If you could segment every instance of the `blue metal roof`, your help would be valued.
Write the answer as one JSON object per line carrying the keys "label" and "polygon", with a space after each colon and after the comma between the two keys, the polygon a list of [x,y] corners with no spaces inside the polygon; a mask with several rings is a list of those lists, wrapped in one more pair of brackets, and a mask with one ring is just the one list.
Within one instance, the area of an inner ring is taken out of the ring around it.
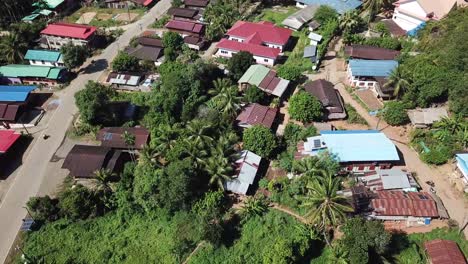
{"label": "blue metal roof", "polygon": [[396,147],[389,138],[386,137],[384,133],[376,130],[351,130],[347,131],[320,131],[322,139],[330,152],[336,154],[340,162],[381,161],[396,161],[400,160]]}
{"label": "blue metal roof", "polygon": [[36,86],[2,86],[4,85],[0,86],[0,101],[11,102],[20,102],[25,101],[31,91],[37,88]]}
{"label": "blue metal roof", "polygon": [[456,158],[458,165],[459,169],[461,170],[464,175],[468,175],[468,153],[464,153],[462,154],[456,154]]}
{"label": "blue metal roof", "polygon": [[298,0],[296,1],[307,5],[327,5],[331,7],[336,10],[339,14],[343,14],[349,11],[356,9],[362,5],[362,2],[358,0]]}
{"label": "blue metal roof", "polygon": [[394,69],[398,66],[398,62],[393,60],[349,60],[349,65],[353,76],[358,76],[381,77],[388,77]]}

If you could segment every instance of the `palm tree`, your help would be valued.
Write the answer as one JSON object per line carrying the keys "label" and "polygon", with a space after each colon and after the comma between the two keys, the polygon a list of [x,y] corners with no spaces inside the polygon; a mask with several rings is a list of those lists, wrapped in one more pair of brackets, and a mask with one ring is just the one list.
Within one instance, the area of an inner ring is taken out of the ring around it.
{"label": "palm tree", "polygon": [[438,128],[440,129],[449,131],[452,135],[464,129],[464,125],[463,124],[464,120],[462,116],[460,115],[456,115],[452,117],[444,117],[439,121],[433,124],[434,128]]}
{"label": "palm tree", "polygon": [[13,33],[3,37],[0,42],[0,48],[1,52],[8,63],[12,64],[21,62],[23,60],[24,56],[25,55],[23,55],[27,48],[27,43],[23,40],[21,36],[15,33]]}
{"label": "palm tree", "polygon": [[222,156],[218,155],[217,156],[213,156],[207,159],[203,163],[205,172],[209,175],[209,185],[217,185],[219,189],[224,190],[224,183],[232,178],[233,169],[228,159]]}
{"label": "palm tree", "polygon": [[210,143],[214,140],[213,139],[209,134],[211,133],[211,126],[199,120],[194,120],[196,121],[191,121],[186,127],[189,133],[188,140],[192,141],[201,146],[206,146],[206,144]]}
{"label": "palm tree", "polygon": [[398,99],[400,95],[408,89],[409,83],[404,77],[403,69],[399,66],[397,66],[390,74],[388,78],[388,81],[382,86],[386,88],[389,87],[394,87],[394,93],[393,95]]}
{"label": "palm tree", "polygon": [[392,1],[390,0],[364,0],[363,7],[368,13],[369,17],[369,24],[374,19],[377,14],[379,14],[382,9],[387,7],[392,4]]}
{"label": "palm tree", "polygon": [[204,159],[208,156],[208,152],[199,143],[192,141],[188,139],[184,139],[185,147],[185,153],[190,157],[193,159],[195,168],[200,169],[202,168],[204,163]]}
{"label": "palm tree", "polygon": [[319,159],[315,157],[306,157],[297,161],[294,161],[292,168],[292,172],[296,174],[300,175],[308,173],[312,173],[317,172],[318,167],[317,164],[319,161]]}
{"label": "palm tree", "polygon": [[237,88],[233,87],[222,93],[213,98],[217,107],[217,109],[221,111],[223,115],[227,116],[228,117],[232,117],[236,115],[238,110],[240,109],[240,103],[241,99],[242,98],[237,95]]}
{"label": "palm tree", "polygon": [[347,12],[341,17],[340,22],[340,27],[342,31],[348,31],[352,33],[356,31],[361,26],[362,22],[362,18],[361,18],[356,10]]}
{"label": "palm tree", "polygon": [[152,134],[152,139],[153,137],[152,143],[156,145],[155,146],[156,150],[162,153],[172,148],[174,144],[175,140],[178,136],[177,127],[166,124],[160,124],[155,130]]}
{"label": "palm tree", "polygon": [[123,135],[122,133],[122,138],[124,142],[127,147],[133,162],[135,162],[135,158],[133,150],[133,148],[135,145],[136,139],[135,135],[132,134],[127,131],[124,131]]}
{"label": "palm tree", "polygon": [[208,91],[208,93],[209,95],[216,96],[227,91],[229,88],[233,87],[231,80],[230,80],[226,78],[219,78],[214,81],[213,82],[213,88]]}
{"label": "palm tree", "polygon": [[111,180],[115,175],[111,170],[107,169],[101,169],[94,172],[94,176],[93,180],[97,189],[97,190],[101,190],[105,192],[103,193],[108,193],[113,191],[111,184]]}
{"label": "palm tree", "polygon": [[147,145],[141,150],[140,155],[141,157],[140,162],[152,164],[154,166],[158,168],[162,168],[167,165],[167,162],[162,155],[163,154],[155,149],[157,148],[151,147]]}
{"label": "palm tree", "polygon": [[351,212],[353,211],[348,202],[344,197],[337,194],[340,184],[340,179],[332,177],[332,176],[324,171],[321,172],[322,177],[313,177],[306,186],[307,192],[305,196],[299,198],[302,202],[302,206],[308,208],[309,210],[305,216],[309,223],[313,224],[323,234],[327,244],[330,245],[328,235],[330,231],[341,223],[345,221],[347,212]]}
{"label": "palm tree", "polygon": [[260,216],[264,214],[268,209],[268,203],[265,198],[266,197],[260,196],[255,196],[253,197],[249,197],[245,200],[244,204],[238,211],[239,215],[244,219],[241,221],[245,221],[254,216]]}

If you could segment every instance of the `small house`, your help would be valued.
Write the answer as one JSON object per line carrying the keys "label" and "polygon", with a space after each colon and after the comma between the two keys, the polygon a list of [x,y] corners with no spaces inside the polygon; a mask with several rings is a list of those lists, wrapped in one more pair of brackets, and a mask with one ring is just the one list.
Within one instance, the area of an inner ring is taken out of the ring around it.
{"label": "small house", "polygon": [[326,111],[325,118],[329,120],[340,119],[346,118],[346,112],[344,106],[344,104],[338,91],[334,88],[333,84],[323,79],[320,79],[315,81],[309,82],[304,85],[304,90],[308,93],[315,97],[319,100]]}
{"label": "small house", "polygon": [[355,173],[363,173],[380,169],[389,169],[395,164],[399,163],[400,159],[396,146],[392,142],[384,133],[376,130],[349,130],[347,131],[320,131],[321,136],[310,137],[298,143],[296,157],[298,159],[308,156],[315,156],[322,152],[328,152],[335,156],[342,167],[343,171]]}
{"label": "small house", "polygon": [[317,46],[313,45],[309,45],[304,48],[304,53],[303,57],[306,58],[310,59],[312,63],[316,63],[317,61]]}
{"label": "small house", "polygon": [[36,89],[36,86],[12,86],[0,85],[0,126],[2,126],[9,130],[11,123],[16,123],[20,116],[28,110],[30,102],[30,92]]}
{"label": "small house", "polygon": [[310,40],[310,45],[314,46],[318,46],[318,45],[321,41],[323,38],[322,36],[316,33],[312,32],[310,32],[308,36],[308,37]]}
{"label": "small house", "polygon": [[347,71],[347,80],[349,84],[353,87],[363,88],[370,89],[378,96],[379,94],[377,90],[384,85],[379,84],[379,79],[385,83],[385,79],[389,77],[393,70],[398,66],[398,62],[394,60],[359,60],[351,59],[348,64]]}
{"label": "small house", "polygon": [[184,7],[186,8],[198,10],[203,10],[207,7],[210,2],[210,0],[184,0]]}
{"label": "small house", "polygon": [[57,51],[49,50],[28,50],[26,54],[25,55],[24,59],[29,61],[30,65],[42,66],[59,67],[65,67],[61,53]]}
{"label": "small house", "polygon": [[179,33],[182,37],[191,36],[200,37],[204,35],[205,27],[205,25],[203,24],[198,23],[190,21],[172,20],[171,20],[164,26],[170,31],[171,31]]}
{"label": "small house", "polygon": [[251,127],[255,125],[261,125],[266,127],[271,128],[274,122],[276,115],[278,111],[276,108],[272,108],[255,103],[246,106],[241,112],[236,119],[238,126],[243,128],[247,128]]}
{"label": "small house", "polygon": [[138,58],[141,61],[153,61],[156,66],[160,66],[164,62],[163,49],[163,45],[161,40],[150,37],[140,37],[138,40],[138,45],[135,47],[129,47],[125,49],[125,52],[131,56]]}
{"label": "small house", "polygon": [[300,29],[308,22],[312,20],[319,6],[317,5],[310,5],[294,13],[286,18],[282,23],[282,25],[289,29],[296,30],[296,31]]}
{"label": "small house", "polygon": [[140,73],[118,72],[111,72],[108,76],[107,80],[106,81],[113,86],[113,88],[120,90],[139,90],[138,86],[141,82],[144,76],[144,75]]}
{"label": "small house", "polygon": [[363,45],[349,45],[345,47],[345,56],[346,56],[352,59],[376,60],[394,60],[400,55],[399,51],[383,48],[371,46]]}
{"label": "small house", "polygon": [[191,21],[196,22],[196,21],[200,21],[202,17],[199,10],[187,8],[183,8],[173,7],[168,10],[167,14],[171,16],[173,20]]}
{"label": "small house", "polygon": [[0,67],[1,82],[5,84],[19,84],[42,85],[53,86],[57,85],[65,79],[66,75],[66,69],[64,68],[46,66],[28,65],[6,65]]}
{"label": "small house", "polygon": [[224,185],[226,190],[235,193],[245,195],[248,193],[250,186],[254,183],[262,158],[256,154],[252,152],[247,150],[240,151],[240,158],[235,162],[236,174],[232,179],[227,181]]}
{"label": "small house", "polygon": [[96,36],[97,28],[92,26],[77,24],[58,22],[57,23],[49,24],[45,29],[41,31],[41,39],[40,43],[42,48],[58,50],[66,44],[71,43],[76,46],[91,46],[93,43]]}
{"label": "small house", "polygon": [[[149,132],[146,128],[140,127],[130,127],[126,128],[122,127],[105,127],[98,132],[97,139],[101,142],[101,146],[106,147],[117,149],[127,149],[140,150],[144,148],[147,144],[149,140]],[[125,141],[124,134],[127,133],[134,136],[134,144],[128,146]]]}
{"label": "small house", "polygon": [[398,168],[392,168],[390,169],[378,169],[374,172],[370,172],[358,177],[359,182],[363,183],[369,190],[373,191],[386,190],[390,190],[411,191],[416,192],[420,187],[416,181],[411,174]]}
{"label": "small house", "polygon": [[257,87],[269,95],[273,95],[281,98],[284,93],[287,89],[289,85],[290,81],[280,78],[276,76],[276,72],[262,65],[255,64],[257,65],[251,65],[249,68],[239,80],[238,82],[240,90],[243,91],[249,87],[253,85]]}
{"label": "small house", "polygon": [[184,43],[191,49],[199,51],[200,50],[204,49],[207,43],[204,38],[200,37],[192,36],[187,36],[185,37],[184,38]]}
{"label": "small house", "polygon": [[425,108],[423,109],[417,109],[409,110],[407,111],[408,115],[409,118],[413,126],[417,128],[426,128],[430,126],[434,123],[441,120],[443,118],[449,117],[448,116],[448,114],[445,108]]}
{"label": "small house", "polygon": [[467,261],[463,253],[460,249],[458,245],[455,241],[449,240],[436,239],[434,240],[424,242],[424,247],[426,252],[428,256],[429,264],[467,264]]}
{"label": "small house", "polygon": [[227,38],[222,39],[217,45],[216,57],[220,57],[231,58],[236,52],[245,51],[251,53],[258,64],[262,64],[270,66],[274,65],[280,54],[289,45],[292,31],[289,29],[278,27],[272,23],[264,21],[255,23],[254,22],[238,21],[234,25],[226,34]]}
{"label": "small house", "polygon": [[150,6],[153,2],[155,0],[105,0],[106,7],[109,8],[123,9],[124,8],[146,7]]}
{"label": "small house", "polygon": [[325,5],[329,6],[335,10],[337,11],[337,13],[341,15],[349,11],[355,10],[355,9],[359,8],[362,4],[363,3],[359,0],[296,0],[296,6],[300,8],[304,8],[311,5],[318,6]]}
{"label": "small house", "polygon": [[124,167],[125,162],[129,161],[129,154],[118,150],[114,150],[108,147],[83,145],[75,145],[68,154],[65,159],[62,168],[69,170],[71,175],[75,178],[93,178],[95,172],[104,169],[110,170],[113,173],[117,174],[122,172]]}

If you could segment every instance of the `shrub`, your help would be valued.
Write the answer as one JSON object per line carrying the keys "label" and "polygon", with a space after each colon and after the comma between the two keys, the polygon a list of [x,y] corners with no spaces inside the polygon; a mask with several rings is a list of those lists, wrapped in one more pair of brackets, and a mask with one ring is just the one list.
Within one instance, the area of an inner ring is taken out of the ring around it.
{"label": "shrub", "polygon": [[356,109],[349,104],[345,104],[345,108],[347,113],[348,119],[347,117],[347,122],[353,124],[359,124],[368,125],[367,121],[358,113],[357,113]]}
{"label": "shrub", "polygon": [[289,101],[288,111],[292,118],[300,121],[304,123],[320,120],[323,114],[323,108],[319,100],[315,97],[305,92],[302,91],[294,95],[293,95]]}
{"label": "shrub", "polygon": [[270,131],[272,130],[260,125],[256,125],[252,127],[245,130],[243,136],[244,148],[253,152],[267,159],[277,147],[277,141],[275,135]]}
{"label": "shrub", "polygon": [[323,25],[330,20],[336,19],[338,18],[338,14],[335,9],[327,5],[320,5],[320,7],[319,7],[314,15],[314,20],[318,21],[319,23]]}
{"label": "shrub", "polygon": [[279,67],[277,72],[279,77],[283,78],[287,80],[294,81],[298,81],[302,75],[302,69],[299,67],[294,65],[286,64],[284,65],[282,65]]}
{"label": "shrub", "polygon": [[262,101],[264,97],[264,92],[257,87],[255,86],[251,86],[245,91],[243,99],[247,103],[257,103]]}
{"label": "shrub", "polygon": [[59,208],[57,207],[58,199],[52,199],[47,195],[43,197],[31,197],[27,203],[27,208],[32,212],[32,216],[35,221],[53,221],[58,219]]}
{"label": "shrub", "polygon": [[421,155],[421,159],[425,162],[429,164],[437,165],[441,165],[446,163],[450,157],[447,157],[447,154],[442,152],[442,151],[435,149],[428,152],[422,153]]}
{"label": "shrub", "polygon": [[138,70],[139,68],[139,60],[135,57],[129,55],[125,52],[119,52],[117,56],[115,58],[112,63],[112,69],[119,72],[124,71],[128,71],[133,72]]}
{"label": "shrub", "polygon": [[227,68],[231,77],[237,82],[243,75],[248,68],[255,63],[255,61],[252,54],[248,52],[244,51],[240,51],[240,52],[234,54],[229,60],[227,66]]}
{"label": "shrub", "polygon": [[60,194],[59,199],[59,206],[61,210],[61,214],[68,218],[73,220],[84,219],[96,214],[97,204],[94,195],[91,191],[82,185],[76,185],[75,187],[67,190]]}
{"label": "shrub", "polygon": [[151,26],[151,28],[164,28],[165,24],[169,23],[170,17],[169,15],[165,15],[163,16],[159,19],[154,22]]}
{"label": "shrub", "polygon": [[406,110],[406,107],[404,103],[399,101],[393,101],[385,104],[382,115],[383,119],[389,124],[393,126],[401,125],[407,123],[409,120]]}

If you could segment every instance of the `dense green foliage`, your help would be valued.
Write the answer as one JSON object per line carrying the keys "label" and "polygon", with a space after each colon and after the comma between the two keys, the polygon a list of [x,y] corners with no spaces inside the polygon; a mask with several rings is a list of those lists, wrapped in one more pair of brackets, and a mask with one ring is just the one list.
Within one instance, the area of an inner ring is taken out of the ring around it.
{"label": "dense green foliage", "polygon": [[261,102],[264,98],[265,97],[265,93],[257,87],[253,85],[253,86],[248,87],[245,91],[243,98],[243,101],[249,103],[257,103]]}
{"label": "dense green foliage", "polygon": [[292,118],[302,122],[307,123],[313,121],[317,121],[321,119],[323,115],[323,108],[320,101],[315,97],[306,92],[302,91],[297,93],[290,98],[289,103],[288,111],[291,117]]}
{"label": "dense green foliage", "polygon": [[108,110],[107,106],[110,101],[110,97],[114,91],[107,87],[98,83],[90,81],[86,84],[85,89],[80,91],[75,94],[76,104],[79,110],[80,114],[81,121],[93,125],[104,124],[102,125],[111,124],[114,122],[112,114]]}
{"label": "dense green foliage", "polygon": [[392,101],[385,103],[385,104],[382,115],[383,119],[389,124],[393,126],[405,124],[405,123],[409,122],[409,117],[408,117],[405,103],[400,101]]}
{"label": "dense green foliage", "polygon": [[63,46],[60,50],[65,65],[68,69],[72,69],[81,66],[85,61],[89,55],[88,47],[84,46],[76,46],[74,45],[70,42]]}
{"label": "dense green foliage", "polygon": [[139,61],[137,58],[127,54],[126,52],[119,52],[112,62],[112,69],[113,71],[122,72],[126,71],[133,72],[138,70],[139,68]]}
{"label": "dense green foliage", "polygon": [[[223,36],[223,35],[240,17],[239,9],[235,7],[235,3],[233,1],[225,0],[221,0],[209,5],[206,9],[203,16],[205,21],[208,25],[206,29],[206,36],[208,40],[214,40]],[[241,3],[241,0],[239,0],[238,3]]]}
{"label": "dense green foliage", "polygon": [[277,141],[275,136],[270,129],[265,127],[261,125],[255,125],[245,130],[243,136],[244,148],[253,152],[262,157],[266,158],[270,157],[270,156],[277,146]]}
{"label": "dense green foliage", "polygon": [[338,17],[338,13],[331,7],[327,5],[321,5],[317,10],[314,15],[314,20],[318,21],[319,23],[323,25],[327,23],[328,21],[332,20],[336,20]]}
{"label": "dense green foliage", "polygon": [[234,54],[229,60],[227,66],[227,68],[232,79],[235,81],[239,80],[251,65],[255,63],[255,61],[252,54],[248,52],[244,51],[240,51],[240,52]]}
{"label": "dense green foliage", "polygon": [[[0,37],[0,63],[4,64],[8,63],[12,64],[17,63],[21,63],[28,48],[29,48],[35,45],[35,41],[39,38],[39,34],[45,25],[45,22],[39,22],[31,23],[22,22],[9,25],[9,34],[6,34]],[[5,22],[3,19],[0,24]],[[0,5],[4,3],[5,2],[1,2]]]}
{"label": "dense green foliage", "polygon": [[296,65],[286,64],[278,67],[278,71],[277,72],[278,76],[287,80],[295,81],[299,81],[302,75],[302,69]]}
{"label": "dense green foliage", "polygon": [[172,31],[167,31],[169,32],[164,32],[162,39],[162,43],[165,48],[169,48],[178,51],[180,51],[184,43],[183,39],[181,35],[177,33]]}

